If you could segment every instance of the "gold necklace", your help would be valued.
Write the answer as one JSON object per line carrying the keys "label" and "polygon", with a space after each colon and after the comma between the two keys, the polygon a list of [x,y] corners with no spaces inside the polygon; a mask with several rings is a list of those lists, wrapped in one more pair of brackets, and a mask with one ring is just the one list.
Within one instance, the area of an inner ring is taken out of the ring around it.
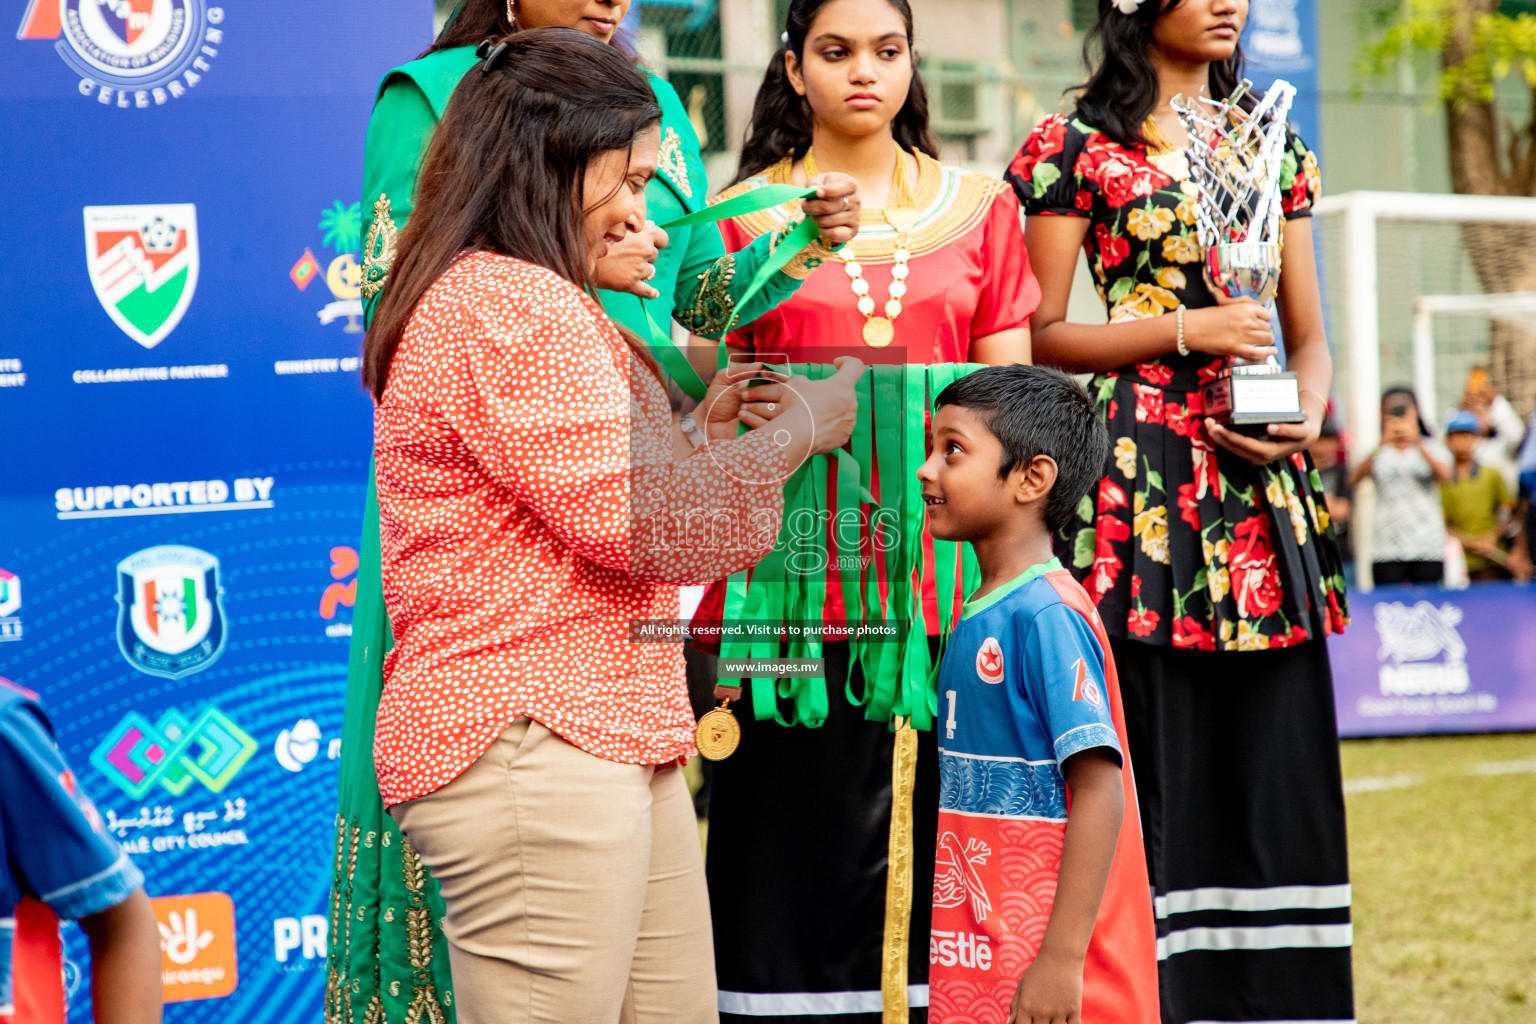
{"label": "gold necklace", "polygon": [[[843,261],[859,310],[867,319],[861,332],[864,342],[872,348],[885,348],[895,339],[894,322],[902,312],[902,299],[907,291],[906,280],[909,275],[908,261],[911,256],[908,241],[908,235],[920,212],[907,180],[903,149],[896,143],[896,161],[892,185],[895,204],[880,211],[888,224],[898,232],[893,257],[892,280],[882,316],[874,316],[876,306],[862,268],[853,255],[852,245],[845,246],[837,255]],[[817,172],[812,150],[808,149],[804,158],[804,167],[807,178],[816,176]]]}

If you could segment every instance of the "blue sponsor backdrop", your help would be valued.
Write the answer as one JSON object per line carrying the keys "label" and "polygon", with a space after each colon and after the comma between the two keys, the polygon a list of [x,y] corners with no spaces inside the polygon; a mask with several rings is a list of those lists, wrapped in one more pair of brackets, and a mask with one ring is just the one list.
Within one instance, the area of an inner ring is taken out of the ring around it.
{"label": "blue sponsor backdrop", "polygon": [[1340,733],[1346,737],[1536,729],[1536,611],[1536,588],[1509,584],[1475,584],[1469,589],[1454,591],[1414,587],[1384,587],[1368,595],[1350,593],[1351,624],[1344,634],[1329,639]]}
{"label": "blue sponsor backdrop", "polygon": [[[371,412],[358,383],[358,205],[365,124],[380,72],[415,55],[431,38],[431,0],[371,0],[366,6],[287,0],[15,0],[0,5],[0,170],[10,254],[1,270],[6,313],[0,339],[0,415],[7,426],[0,472],[0,674],[43,693],[72,767],[144,872],[151,897],[222,891],[232,897],[237,963],[210,962],[185,935],[172,935],[179,971],[168,1022],[313,1022],[322,1018],[323,946],[344,679]],[[78,930],[68,930],[72,1022],[89,1020],[88,974]],[[203,914],[192,937],[217,952],[228,924]]]}
{"label": "blue sponsor backdrop", "polygon": [[1259,89],[1267,88],[1275,79],[1285,79],[1298,89],[1290,116],[1291,123],[1306,142],[1321,155],[1321,131],[1316,4],[1315,0],[1251,0],[1248,21],[1243,37],[1248,75]]}

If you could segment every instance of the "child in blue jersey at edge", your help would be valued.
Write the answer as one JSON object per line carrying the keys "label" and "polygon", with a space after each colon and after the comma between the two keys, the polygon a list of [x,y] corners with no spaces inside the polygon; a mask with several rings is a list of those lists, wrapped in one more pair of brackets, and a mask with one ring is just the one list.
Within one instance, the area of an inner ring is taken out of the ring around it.
{"label": "child in blue jersey at edge", "polygon": [[[157,1024],[161,1021],[162,965],[159,930],[139,872],[107,830],[94,806],[81,790],[58,747],[51,724],[36,694],[0,677],[0,1020],[7,1017],[13,1004],[18,1020],[63,1020],[62,987],[57,958],[57,919],[76,919],[86,934],[91,950],[94,1021],[98,1024]],[[36,970],[13,980],[11,932],[19,959],[28,957]]]}
{"label": "child in blue jersey at edge", "polygon": [[930,946],[930,1024],[1156,1024],[1159,1020],[1155,926],[1118,686],[1107,639],[1090,598],[1053,556],[1052,535],[1066,524],[1100,475],[1109,442],[1088,394],[1071,377],[1053,369],[1011,364],[979,370],[951,384],[937,398],[930,455],[919,471],[933,537],[971,544],[981,571],[981,586],[969,597],[944,653],[937,684],[941,790]]}

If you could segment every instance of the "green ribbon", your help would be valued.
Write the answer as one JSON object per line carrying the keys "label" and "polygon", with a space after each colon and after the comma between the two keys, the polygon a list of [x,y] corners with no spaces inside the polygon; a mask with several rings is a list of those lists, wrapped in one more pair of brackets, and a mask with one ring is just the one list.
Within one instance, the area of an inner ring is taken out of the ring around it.
{"label": "green ribbon", "polygon": [[[785,185],[766,185],[660,225],[663,230],[716,222],[774,207],[783,203],[815,196],[817,189]],[[643,301],[637,298],[650,333],[648,346],[655,357],[689,397],[699,401],[704,397],[707,387],[684,353],[672,340],[669,333],[658,324]],[[771,255],[759,268],[745,291],[735,302],[736,308],[744,308],[782,267],[798,255],[820,233],[813,220],[804,219],[775,246]]]}
{"label": "green ribbon", "polygon": [[[855,384],[859,408],[848,449],[809,459],[786,483],[784,516],[775,549],[753,570],[737,573],[728,580],[722,624],[820,623],[829,579],[840,589],[850,626],[890,626],[895,633],[850,642],[850,659],[862,669],[864,689],[855,693],[850,679],[843,696],[873,721],[909,718],[914,728],[931,729],[936,715],[935,664],[929,645],[928,624],[922,604],[925,509],[914,474],[926,457],[927,419],[934,398],[952,381],[978,368],[980,364],[870,365]],[[753,678],[748,685],[755,718],[816,727],[826,719],[828,700],[825,679]],[[956,585],[962,593],[974,588],[978,577],[973,553],[952,542],[934,541],[940,638],[953,632]],[[822,644],[815,638],[776,632],[766,636],[722,636],[721,658],[820,657]],[[828,478],[833,482],[838,514],[857,508],[872,534],[879,531],[872,562],[859,566],[864,525],[852,543],[828,516]],[[792,373],[820,380],[836,371],[831,366],[796,364],[787,368]],[[816,534],[820,560],[807,569],[802,561],[811,550],[808,523],[823,524]],[[879,477],[879,500],[870,491],[871,477]],[[881,591],[879,567],[884,566],[885,595]]]}

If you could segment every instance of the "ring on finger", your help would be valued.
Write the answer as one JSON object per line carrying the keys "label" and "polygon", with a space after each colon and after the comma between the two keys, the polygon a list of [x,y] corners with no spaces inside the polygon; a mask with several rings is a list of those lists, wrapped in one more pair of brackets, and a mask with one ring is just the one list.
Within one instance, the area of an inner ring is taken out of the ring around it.
{"label": "ring on finger", "polygon": [[842,200],[842,210],[847,211],[850,205],[849,198],[845,196]]}

